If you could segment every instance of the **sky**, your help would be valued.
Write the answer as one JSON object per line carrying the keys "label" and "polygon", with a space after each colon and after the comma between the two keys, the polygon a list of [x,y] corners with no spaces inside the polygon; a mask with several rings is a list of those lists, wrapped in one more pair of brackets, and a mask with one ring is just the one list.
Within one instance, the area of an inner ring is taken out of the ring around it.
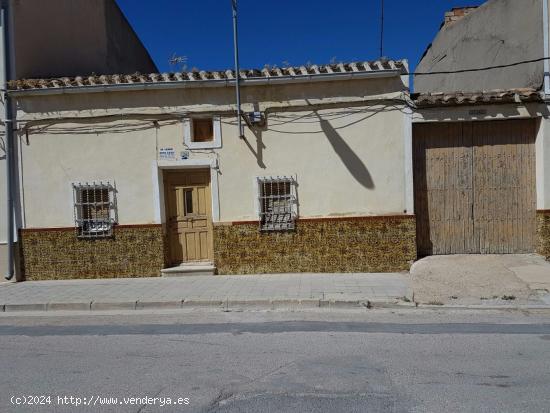
{"label": "sky", "polygon": [[[242,68],[262,68],[266,65],[277,66],[311,64],[326,64],[332,61],[341,62],[375,60],[380,56],[380,0],[238,0],[240,64]],[[161,72],[198,68],[202,70],[224,70],[233,67],[233,38],[231,0],[116,0],[154,60]],[[444,13],[454,7],[480,5],[485,0],[385,0],[384,50],[383,55],[393,59],[408,59],[413,70],[424,51],[437,33],[444,17]],[[173,55],[187,57],[186,68],[168,63]]]}

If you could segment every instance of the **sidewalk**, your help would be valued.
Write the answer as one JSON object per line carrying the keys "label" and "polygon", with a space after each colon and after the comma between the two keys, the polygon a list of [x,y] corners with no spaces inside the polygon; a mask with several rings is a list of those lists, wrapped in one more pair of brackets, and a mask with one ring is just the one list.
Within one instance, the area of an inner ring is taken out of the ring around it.
{"label": "sidewalk", "polygon": [[410,272],[410,277],[415,301],[420,304],[436,303],[447,306],[500,306],[504,305],[517,307],[524,306],[550,306],[550,263],[541,256],[536,254],[508,254],[506,255],[468,255],[432,256],[424,258],[414,263]]}
{"label": "sidewalk", "polygon": [[209,307],[231,310],[247,307],[255,307],[263,309],[332,307],[345,308],[365,308],[373,305],[390,306],[398,304],[406,305],[413,300],[409,274],[299,274],[220,276],[193,276],[177,278],[106,279],[57,281],[33,281],[18,283],[0,283],[0,311],[37,311],[70,310],[75,311],[161,309]]}

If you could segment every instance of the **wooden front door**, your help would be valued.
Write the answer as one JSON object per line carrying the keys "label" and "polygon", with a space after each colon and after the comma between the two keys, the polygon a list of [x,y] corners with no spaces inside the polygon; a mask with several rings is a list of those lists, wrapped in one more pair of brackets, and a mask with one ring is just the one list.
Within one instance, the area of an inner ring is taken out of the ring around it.
{"label": "wooden front door", "polygon": [[415,124],[414,129],[414,165],[415,211],[417,218],[417,241],[419,255],[479,253],[495,254],[502,253],[531,253],[535,250],[536,212],[535,175],[535,143],[536,123],[532,120],[508,120],[506,121]]}
{"label": "wooden front door", "polygon": [[166,210],[167,231],[169,247],[169,265],[174,266],[185,262],[202,261],[211,261],[213,256],[212,216],[211,207],[210,170],[191,170],[189,171],[168,171],[164,173],[165,202]]}

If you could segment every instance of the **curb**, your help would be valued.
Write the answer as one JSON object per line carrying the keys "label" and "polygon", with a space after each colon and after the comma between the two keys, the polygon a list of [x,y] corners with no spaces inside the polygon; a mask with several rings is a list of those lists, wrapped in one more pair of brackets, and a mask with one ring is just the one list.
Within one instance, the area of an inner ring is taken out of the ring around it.
{"label": "curb", "polygon": [[0,304],[0,312],[47,312],[66,311],[95,312],[119,310],[148,310],[191,309],[198,308],[230,311],[247,309],[252,310],[286,310],[313,309],[319,308],[328,310],[335,309],[352,309],[356,310],[367,309],[406,309],[445,310],[505,310],[509,311],[528,310],[550,310],[550,305],[544,304],[531,304],[511,306],[457,305],[432,305],[401,301],[357,300],[293,299],[223,300],[209,300],[191,299],[187,300],[159,301],[148,301],[102,302],[97,301],[66,303],[62,302],[42,303]]}
{"label": "curb", "polygon": [[394,301],[396,302],[378,301],[370,301],[371,308],[392,309],[413,309],[417,308],[416,302]]}
{"label": "curb", "polygon": [[188,299],[165,301],[144,301],[140,300],[119,302],[98,301],[82,302],[63,302],[11,304],[0,304],[0,312],[17,312],[34,311],[44,312],[67,311],[87,311],[94,312],[118,310],[191,309],[196,308],[205,308],[220,309],[227,311],[246,309],[266,309],[270,310],[289,309],[314,309],[318,308],[329,309],[358,309],[381,308],[408,308],[415,307],[414,303],[374,301],[368,300],[349,300],[303,299],[286,299],[279,298],[275,299],[237,300],[226,299],[222,301],[218,299],[212,300]]}
{"label": "curb", "polygon": [[167,301],[163,302],[157,301],[141,301],[137,300],[135,310],[150,309],[178,309],[182,308],[183,300],[173,301]]}
{"label": "curb", "polygon": [[220,300],[201,300],[192,299],[188,300],[182,300],[182,308],[192,308],[199,307],[197,308],[211,307],[220,308],[222,307],[224,303]]}
{"label": "curb", "polygon": [[137,301],[123,302],[98,302],[92,301],[90,306],[90,310],[93,311],[118,310],[135,310]]}
{"label": "curb", "polygon": [[461,306],[457,305],[436,305],[418,304],[416,307],[420,309],[429,309],[462,310],[510,310],[514,311],[525,310],[550,310],[550,305],[546,304],[527,304],[511,306],[502,306],[469,305],[465,305]]}
{"label": "curb", "polygon": [[290,299],[276,298],[278,299],[265,300],[265,306],[269,306],[269,308],[273,310],[282,309],[312,308],[316,308],[319,307],[319,300],[311,299],[305,299],[301,300],[297,299]]}
{"label": "curb", "polygon": [[6,304],[2,307],[4,307],[4,312],[15,312],[36,311],[47,311],[47,304]]}
{"label": "curb", "polygon": [[92,302],[81,302],[79,303],[47,303],[47,311],[90,311]]}

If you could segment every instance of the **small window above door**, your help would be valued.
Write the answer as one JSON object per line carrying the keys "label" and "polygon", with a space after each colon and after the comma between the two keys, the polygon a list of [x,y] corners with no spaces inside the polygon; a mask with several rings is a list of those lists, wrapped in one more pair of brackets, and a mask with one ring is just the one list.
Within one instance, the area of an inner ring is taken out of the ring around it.
{"label": "small window above door", "polygon": [[221,121],[219,116],[212,116],[208,117],[200,116],[195,117],[193,116],[184,120],[184,144],[190,149],[204,149],[221,148]]}
{"label": "small window above door", "polygon": [[192,121],[192,142],[211,142],[214,140],[213,119],[209,118],[193,118]]}

